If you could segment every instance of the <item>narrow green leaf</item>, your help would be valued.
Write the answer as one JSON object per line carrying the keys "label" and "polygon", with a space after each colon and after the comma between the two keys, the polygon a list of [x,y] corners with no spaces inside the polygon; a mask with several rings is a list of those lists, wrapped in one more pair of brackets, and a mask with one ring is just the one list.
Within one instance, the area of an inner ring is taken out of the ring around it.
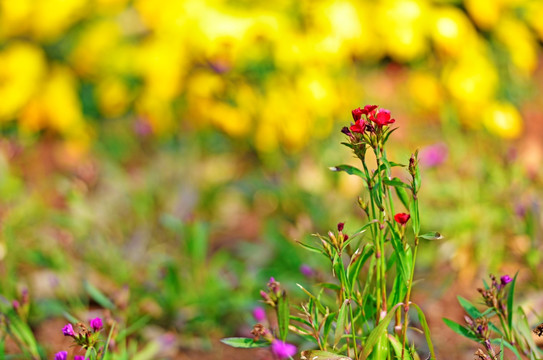
{"label": "narrow green leaf", "polygon": [[365,177],[363,172],[357,168],[349,165],[339,165],[337,166],[328,168],[332,171],[337,172],[342,171],[346,172],[351,175],[355,175],[359,177],[364,179]]}
{"label": "narrow green leaf", "polygon": [[[393,358],[396,359],[401,359],[402,349],[402,345],[399,341],[395,336],[391,334],[387,334],[389,342],[390,343],[395,355]],[[407,360],[413,360],[413,358],[410,351],[405,351],[404,354],[404,359]]]}
{"label": "narrow green leaf", "polygon": [[443,320],[448,327],[452,330],[458,334],[463,336],[469,339],[474,341],[478,341],[477,337],[471,330],[466,327],[459,324],[449,319],[445,318],[443,318]]}
{"label": "narrow green leaf", "polygon": [[384,178],[383,181],[386,185],[392,186],[396,188],[398,187],[401,188],[405,188],[409,189],[410,188],[408,184],[406,184],[399,179],[399,178],[396,177],[392,179]]}
{"label": "narrow green leaf", "polygon": [[507,341],[506,340],[501,338],[496,338],[498,339],[491,339],[491,343],[493,344],[497,344],[501,346],[503,345],[504,346],[511,350],[517,357],[517,359],[523,359],[523,358],[520,354],[516,348]]}
{"label": "narrow green leaf", "polygon": [[420,232],[420,224],[419,217],[418,202],[417,200],[413,200],[410,204],[409,208],[411,217],[412,226],[414,234],[418,237],[418,235]]}
{"label": "narrow green leaf", "polygon": [[346,323],[347,317],[347,310],[349,301],[350,300],[346,299],[341,306],[337,316],[336,327],[334,339],[334,346],[333,344],[334,349],[336,348],[345,332]]}
{"label": "narrow green leaf", "polygon": [[421,235],[420,235],[417,237],[427,240],[441,240],[444,238],[440,233],[436,232],[431,232]]}
{"label": "narrow green leaf", "polygon": [[387,332],[383,332],[381,336],[380,336],[373,352],[372,357],[377,360],[386,359],[388,358],[389,348],[389,343],[387,335]]}
{"label": "narrow green leaf", "polygon": [[278,300],[276,312],[278,323],[280,337],[282,341],[285,341],[288,333],[288,329],[290,316],[289,305],[288,298],[284,290]]}
{"label": "narrow green leaf", "polygon": [[305,293],[310,297],[310,299],[314,300],[315,304],[320,312],[323,313],[327,312],[326,311],[324,307],[316,297],[307,290],[301,285],[297,283],[295,284]]}
{"label": "narrow green leaf", "polygon": [[296,241],[297,243],[306,249],[310,251],[325,255],[325,252],[321,249],[305,244],[299,241]]}
{"label": "narrow green leaf", "polygon": [[371,244],[366,244],[363,248],[360,255],[353,261],[349,264],[348,269],[348,278],[351,285],[350,293],[352,293],[354,289],[354,286],[362,268],[366,262],[374,252],[374,246]]}
{"label": "narrow green leaf", "polygon": [[514,291],[517,277],[518,275],[518,271],[509,285],[509,291],[507,297],[507,309],[508,313],[507,314],[508,318],[507,319],[509,328],[512,329],[513,321],[513,315],[514,295]]}
{"label": "narrow green leaf", "polygon": [[399,303],[390,309],[388,313],[370,333],[366,341],[361,357],[362,359],[366,359],[370,355],[378,341],[381,337],[383,333],[386,333],[388,325],[394,316],[396,309],[400,306],[404,304]]}
{"label": "narrow green leaf", "polygon": [[378,222],[378,220],[372,220],[356,231],[354,232],[352,236],[355,236],[360,234],[366,231],[371,225],[379,223]]}
{"label": "narrow green leaf", "polygon": [[266,341],[262,340],[255,341],[255,340],[251,338],[236,337],[232,337],[230,338],[226,338],[219,340],[223,343],[229,346],[237,348],[255,348],[266,347],[270,345],[270,343]]}
{"label": "narrow green leaf", "polygon": [[98,289],[95,287],[89,282],[85,280],[83,285],[85,290],[91,298],[95,301],[101,306],[107,309],[113,310],[116,307],[114,303],[105,295]]}
{"label": "narrow green leaf", "polygon": [[317,350],[312,350],[308,351],[302,351],[301,356],[301,360],[352,360],[351,358],[346,356],[340,355],[325,351]]}
{"label": "narrow green leaf", "polygon": [[431,356],[430,359],[435,360],[436,358],[434,349],[430,334],[430,330],[426,320],[426,318],[422,310],[417,304],[413,303],[410,305],[414,306],[417,311],[420,323],[423,329],[427,344],[430,351]]}
{"label": "narrow green leaf", "polygon": [[481,317],[482,315],[480,311],[468,300],[460,296],[456,296],[459,302],[462,307],[468,314],[471,318],[476,319]]}
{"label": "narrow green leaf", "polygon": [[410,208],[409,204],[410,202],[409,197],[406,190],[404,188],[400,187],[395,187],[395,190],[398,197],[404,206],[406,210]]}

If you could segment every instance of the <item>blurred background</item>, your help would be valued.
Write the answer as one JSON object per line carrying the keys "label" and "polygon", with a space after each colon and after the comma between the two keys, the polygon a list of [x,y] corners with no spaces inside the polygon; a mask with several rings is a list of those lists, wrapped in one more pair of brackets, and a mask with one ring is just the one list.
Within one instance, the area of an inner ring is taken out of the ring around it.
{"label": "blurred background", "polygon": [[[441,317],[463,318],[455,296],[477,298],[476,288],[489,272],[519,274],[519,297],[533,313],[533,324],[541,313],[541,174],[543,123],[542,66],[543,2],[536,0],[384,0],[376,1],[214,0],[0,0],[0,292],[4,300],[19,299],[27,288],[32,302],[28,321],[47,355],[61,350],[65,340],[45,329],[64,324],[63,316],[106,307],[125,324],[139,324],[127,340],[137,349],[171,338],[153,358],[228,358],[234,355],[216,343],[221,336],[245,334],[252,324],[251,313],[268,278],[273,275],[295,298],[304,296],[294,284],[308,282],[298,269],[307,264],[318,274],[327,265],[307,255],[294,241],[305,241],[345,220],[347,232],[356,230],[366,221],[356,203],[363,184],[349,175],[330,173],[328,167],[343,163],[355,164],[339,130],[350,122],[351,109],[373,103],[390,110],[399,128],[390,141],[389,159],[406,164],[412,152],[420,148],[424,182],[420,198],[423,229],[441,231],[446,240],[425,244],[420,259],[416,300],[428,312],[439,357],[445,359],[472,356],[474,348],[443,327]],[[7,343],[8,351],[17,352],[17,345]],[[110,303],[96,295],[96,291],[106,295]]]}

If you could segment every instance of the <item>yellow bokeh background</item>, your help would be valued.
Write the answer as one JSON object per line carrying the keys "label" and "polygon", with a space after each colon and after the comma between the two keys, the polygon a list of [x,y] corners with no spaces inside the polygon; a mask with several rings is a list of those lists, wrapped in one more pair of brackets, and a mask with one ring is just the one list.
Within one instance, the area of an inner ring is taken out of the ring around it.
{"label": "yellow bokeh background", "polygon": [[452,110],[459,122],[473,131],[485,130],[510,140],[521,136],[523,129],[522,103],[532,85],[541,55],[543,2],[531,0],[465,0],[461,2],[418,0],[351,1],[343,0],[294,1],[146,0],[1,0],[0,6],[0,121],[3,127],[15,127],[23,134],[49,131],[83,151],[87,150],[110,119],[124,118],[147,123],[155,137],[212,126],[235,138],[246,138],[258,151],[267,152],[280,148],[296,152],[310,141],[328,136],[338,120],[345,121],[349,109],[370,102],[388,107],[401,103],[420,118],[437,119],[444,109]]}

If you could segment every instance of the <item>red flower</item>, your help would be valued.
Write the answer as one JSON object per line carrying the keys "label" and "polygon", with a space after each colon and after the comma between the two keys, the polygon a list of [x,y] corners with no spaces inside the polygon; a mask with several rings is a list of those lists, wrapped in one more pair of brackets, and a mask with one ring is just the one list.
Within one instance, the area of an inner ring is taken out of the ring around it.
{"label": "red flower", "polygon": [[390,111],[385,109],[381,109],[376,112],[375,111],[369,114],[369,119],[374,122],[378,125],[382,127],[383,126],[391,124],[395,122],[395,119],[391,119],[390,116]]}
{"label": "red flower", "polygon": [[354,125],[350,126],[350,130],[353,132],[362,133],[364,133],[366,125],[366,122],[362,119],[360,119],[356,121]]}
{"label": "red flower", "polygon": [[377,109],[378,106],[376,105],[366,105],[362,111],[363,114],[368,115],[376,109]]}
{"label": "red flower", "polygon": [[410,214],[403,213],[399,213],[394,216],[395,221],[401,225],[404,226],[410,218]]}
{"label": "red flower", "polygon": [[355,122],[361,119],[362,114],[364,114],[364,112],[360,107],[353,110],[352,111],[352,116],[355,121]]}

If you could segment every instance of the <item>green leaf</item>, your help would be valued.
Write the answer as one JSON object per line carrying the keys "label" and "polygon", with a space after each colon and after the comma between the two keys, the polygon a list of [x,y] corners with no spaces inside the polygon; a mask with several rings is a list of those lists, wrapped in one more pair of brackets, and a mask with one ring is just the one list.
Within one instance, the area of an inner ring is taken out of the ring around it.
{"label": "green leaf", "polygon": [[441,240],[444,238],[440,233],[436,232],[431,232],[421,235],[420,235],[417,237],[427,240]]}
{"label": "green leaf", "polygon": [[417,200],[413,200],[410,204],[409,208],[410,212],[413,230],[414,234],[418,237],[418,235],[420,232],[420,224],[419,215],[418,202]]}
{"label": "green leaf", "polygon": [[507,341],[506,340],[501,338],[496,338],[498,339],[491,339],[491,343],[493,344],[497,344],[501,346],[504,346],[510,349],[517,357],[517,359],[523,359],[523,358],[520,354],[516,348]]}
{"label": "green leaf", "polygon": [[378,219],[377,221],[376,219],[369,222],[353,233],[353,237],[362,233],[366,231],[368,227],[369,227],[374,224],[376,224],[378,223]]}
{"label": "green leaf", "polygon": [[308,351],[302,351],[301,356],[301,360],[353,360],[349,357],[345,356],[336,354],[329,352],[318,350],[312,350]]}
{"label": "green leaf", "polygon": [[507,307],[508,315],[507,313],[508,318],[507,319],[509,328],[512,329],[513,319],[513,314],[514,294],[514,290],[518,273],[517,271],[512,281],[509,285],[509,291],[507,297]]}
{"label": "green leaf", "polygon": [[406,190],[404,188],[400,187],[395,187],[395,190],[398,197],[404,206],[406,210],[410,208],[409,204],[410,203],[409,198],[409,197]]}
{"label": "green leaf", "polygon": [[452,330],[458,334],[463,336],[469,339],[477,342],[479,341],[477,337],[471,330],[466,327],[459,324],[449,319],[445,318],[443,318],[443,320],[448,327]]}
{"label": "green leaf", "polygon": [[476,319],[481,317],[482,315],[480,311],[469,301],[461,296],[457,296],[457,298],[459,302],[462,307],[468,314],[472,319]]}
{"label": "green leaf", "polygon": [[115,304],[105,295],[98,289],[95,287],[89,282],[85,280],[83,285],[85,290],[91,298],[97,302],[98,304],[104,308],[112,310],[116,308]]}
{"label": "green leaf", "polygon": [[410,188],[409,185],[408,185],[403,182],[398,178],[396,178],[396,177],[392,179],[384,178],[383,181],[386,185],[392,186],[396,188],[400,187],[401,188]]}
{"label": "green leaf", "polygon": [[362,359],[366,359],[371,353],[374,349],[375,346],[383,334],[386,334],[387,328],[390,322],[394,316],[397,308],[404,304],[400,303],[389,309],[388,314],[384,318],[380,320],[379,324],[371,331],[366,341],[361,357]]}
{"label": "green leaf", "polygon": [[324,251],[320,249],[303,243],[299,241],[296,241],[298,244],[310,251],[325,255]]}
{"label": "green leaf", "polygon": [[422,310],[417,304],[413,303],[410,305],[414,306],[417,311],[420,323],[423,329],[427,344],[430,351],[431,357],[430,359],[435,360],[436,358],[434,349],[432,341],[430,335],[430,330],[428,325],[424,314]]}
{"label": "green leaf", "polygon": [[236,337],[232,337],[230,338],[226,338],[219,340],[223,343],[229,346],[237,348],[257,348],[266,347],[270,345],[270,343],[266,341],[262,340],[255,341],[255,340],[251,338]]}
{"label": "green leaf", "polygon": [[320,312],[325,314],[326,310],[324,307],[316,297],[307,290],[301,285],[297,283],[296,284],[297,286],[310,297],[310,299],[314,300],[315,304]]}
{"label": "green leaf", "polygon": [[347,310],[349,301],[347,298],[343,303],[337,315],[336,328],[334,339],[334,346],[333,344],[334,349],[336,348],[345,332],[345,325],[347,318]]}
{"label": "green leaf", "polygon": [[[402,345],[399,341],[395,336],[391,334],[387,334],[389,342],[390,343],[395,355],[394,359],[401,359],[402,351]],[[405,360],[413,360],[413,358],[410,351],[404,351],[404,356]]]}
{"label": "green leaf", "polygon": [[388,358],[389,348],[389,343],[387,335],[387,332],[383,332],[376,345],[373,354],[372,358],[377,360],[386,359]]}
{"label": "green leaf", "polygon": [[[351,285],[351,293],[353,292],[356,281],[363,266],[373,253],[374,252],[374,248],[373,244],[365,244],[361,252],[357,258],[349,264],[348,269],[348,278]],[[359,249],[358,249],[353,257],[358,253]]]}
{"label": "green leaf", "polygon": [[279,331],[280,337],[282,341],[285,341],[288,333],[288,329],[290,316],[289,305],[288,298],[284,290],[278,300],[276,312],[277,316]]}
{"label": "green leaf", "polygon": [[342,171],[346,172],[351,175],[355,175],[363,179],[365,178],[364,173],[359,169],[355,167],[348,165],[339,165],[337,166],[328,168],[332,171],[337,172]]}

